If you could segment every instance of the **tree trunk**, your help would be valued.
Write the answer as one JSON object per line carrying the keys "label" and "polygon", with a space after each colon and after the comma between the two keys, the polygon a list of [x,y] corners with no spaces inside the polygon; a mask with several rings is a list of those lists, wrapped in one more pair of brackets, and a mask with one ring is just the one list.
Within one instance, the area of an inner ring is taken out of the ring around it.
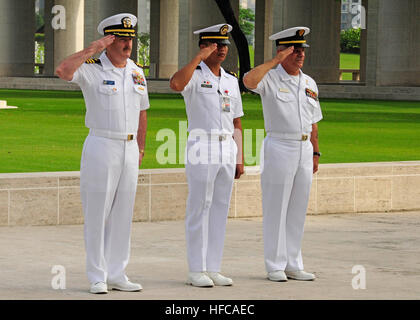
{"label": "tree trunk", "polygon": [[239,57],[239,84],[241,92],[247,92],[248,90],[244,85],[242,80],[245,73],[250,70],[250,60],[248,44],[246,37],[240,28],[239,24],[234,14],[230,1],[222,0],[215,0],[215,1],[227,23],[233,27],[231,34],[237,48],[238,53]]}

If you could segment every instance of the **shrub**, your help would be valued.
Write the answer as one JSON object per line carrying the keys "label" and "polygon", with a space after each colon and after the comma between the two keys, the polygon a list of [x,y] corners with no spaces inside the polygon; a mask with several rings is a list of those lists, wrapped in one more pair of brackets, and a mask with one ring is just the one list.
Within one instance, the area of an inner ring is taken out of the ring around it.
{"label": "shrub", "polygon": [[361,30],[360,28],[356,29],[350,29],[341,31],[340,38],[340,46],[341,52],[356,53],[360,53],[360,38]]}

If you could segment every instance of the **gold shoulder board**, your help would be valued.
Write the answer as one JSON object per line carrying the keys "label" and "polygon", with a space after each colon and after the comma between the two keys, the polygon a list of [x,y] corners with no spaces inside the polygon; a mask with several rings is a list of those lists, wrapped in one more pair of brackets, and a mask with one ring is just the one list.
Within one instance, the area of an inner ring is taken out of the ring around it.
{"label": "gold shoulder board", "polygon": [[85,61],[85,63],[90,64],[101,64],[101,63],[100,59],[89,59]]}
{"label": "gold shoulder board", "polygon": [[235,77],[236,78],[237,78],[237,74],[233,72],[226,70],[225,69],[226,73],[227,73]]}

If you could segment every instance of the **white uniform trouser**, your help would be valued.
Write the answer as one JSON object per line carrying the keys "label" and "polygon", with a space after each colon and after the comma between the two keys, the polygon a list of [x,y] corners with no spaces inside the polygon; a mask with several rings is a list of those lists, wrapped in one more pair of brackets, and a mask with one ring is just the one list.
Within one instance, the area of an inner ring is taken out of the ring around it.
{"label": "white uniform trouser", "polygon": [[265,264],[267,272],[271,272],[279,270],[286,270],[290,271],[303,270],[303,264],[301,252],[301,244],[313,173],[313,147],[309,139],[305,141],[282,140],[278,138],[267,136],[263,144],[263,160],[261,178],[263,213],[263,227]]}
{"label": "white uniform trouser", "polygon": [[[187,201],[185,225],[186,229],[187,257],[190,272],[200,272],[204,271],[215,272],[220,272],[223,251],[226,225],[235,173],[237,146],[232,138],[228,137],[226,141],[213,141],[205,143],[192,141],[188,141],[186,149],[187,160],[185,165],[189,191]],[[189,155],[196,153],[197,148],[208,151],[207,155],[200,154],[200,159],[209,164],[202,163],[194,164]],[[213,162],[211,159],[213,153]]]}
{"label": "white uniform trouser", "polygon": [[86,253],[86,267],[88,279],[91,283],[102,282],[116,282],[126,280],[125,269],[128,263],[130,250],[130,231],[137,185],[139,152],[136,140],[128,141],[111,139],[89,135],[85,141],[82,154],[80,178],[81,197],[84,214],[84,229]]}

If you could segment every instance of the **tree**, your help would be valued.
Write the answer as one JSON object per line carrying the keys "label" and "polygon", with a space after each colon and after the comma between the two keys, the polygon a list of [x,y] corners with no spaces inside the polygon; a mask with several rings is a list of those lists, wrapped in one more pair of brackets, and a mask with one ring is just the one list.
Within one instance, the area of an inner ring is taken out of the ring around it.
{"label": "tree", "polygon": [[222,0],[215,0],[225,20],[228,24],[232,25],[233,29],[231,33],[233,39],[237,48],[239,59],[240,68],[239,73],[239,84],[241,92],[248,91],[244,85],[242,81],[244,74],[250,70],[250,58],[249,53],[248,42],[246,37],[244,33],[241,29],[239,24],[234,14],[230,1]]}
{"label": "tree", "polygon": [[139,63],[145,66],[149,66],[150,62],[150,34],[146,33],[141,33],[137,35],[138,43],[138,59]]}
{"label": "tree", "polygon": [[37,30],[43,27],[44,25],[44,19],[43,15],[42,15],[38,12],[36,12],[36,30]]}
{"label": "tree", "polygon": [[254,12],[250,9],[249,8],[245,9],[244,8],[240,8],[239,17],[239,24],[241,29],[247,38],[248,42],[249,42],[253,45],[253,36],[254,30],[255,16]]}
{"label": "tree", "polygon": [[360,53],[360,41],[361,29],[356,29],[350,28],[352,29],[345,30],[341,32],[340,37],[340,46],[341,52]]}

